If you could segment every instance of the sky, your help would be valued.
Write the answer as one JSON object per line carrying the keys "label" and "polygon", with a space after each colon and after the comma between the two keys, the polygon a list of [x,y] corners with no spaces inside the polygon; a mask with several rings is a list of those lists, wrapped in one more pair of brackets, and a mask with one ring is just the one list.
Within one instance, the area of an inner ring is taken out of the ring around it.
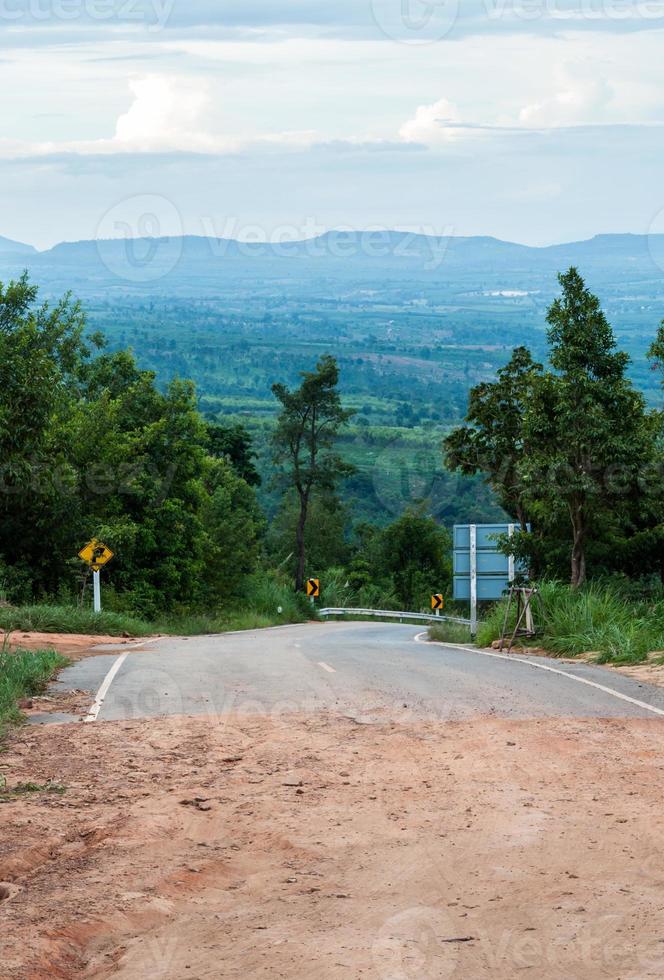
{"label": "sky", "polygon": [[47,248],[59,241],[143,234],[199,234],[272,241],[310,237],[331,228],[401,228],[433,234],[486,235],[537,245],[576,240],[607,232],[664,233],[664,0],[232,0],[0,0],[0,235]]}

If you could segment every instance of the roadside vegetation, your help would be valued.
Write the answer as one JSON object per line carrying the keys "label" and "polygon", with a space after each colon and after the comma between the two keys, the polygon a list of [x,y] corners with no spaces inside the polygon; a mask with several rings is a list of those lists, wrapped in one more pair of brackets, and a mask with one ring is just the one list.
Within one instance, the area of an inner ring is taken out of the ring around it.
{"label": "roadside vegetation", "polygon": [[[531,643],[555,655],[572,657],[591,654],[599,663],[637,663],[651,659],[664,662],[664,589],[654,589],[651,596],[635,597],[629,584],[596,581],[576,590],[561,582],[544,582],[533,610],[541,630]],[[500,636],[505,614],[505,602],[494,605],[479,627],[477,641],[480,646],[488,646]]]}
{"label": "roadside vegetation", "polygon": [[430,639],[438,642],[455,643],[472,643],[472,638],[470,632],[470,628],[463,625],[451,622],[442,621],[434,624],[429,628],[429,635]]}
{"label": "roadside vegetation", "polygon": [[46,650],[31,652],[19,650],[11,651],[6,640],[0,648],[0,737],[5,733],[9,725],[19,722],[22,716],[17,705],[20,700],[40,693],[57,670],[66,665],[67,660],[55,652]]}

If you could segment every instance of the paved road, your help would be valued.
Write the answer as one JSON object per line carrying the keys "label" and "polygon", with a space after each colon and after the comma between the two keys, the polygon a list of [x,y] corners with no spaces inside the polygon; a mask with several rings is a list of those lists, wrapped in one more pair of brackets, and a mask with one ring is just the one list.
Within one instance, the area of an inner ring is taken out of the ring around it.
{"label": "paved road", "polygon": [[[214,716],[231,712],[254,713],[309,712],[324,709],[342,712],[364,723],[391,718],[461,719],[488,713],[515,718],[546,717],[659,717],[664,717],[664,690],[640,683],[605,669],[539,658],[503,659],[460,647],[451,648],[425,642],[421,628],[373,623],[310,624],[264,631],[186,638],[167,638],[135,648],[100,648],[100,655],[77,663],[63,672],[57,686],[61,690],[90,690],[91,718],[99,721],[184,714]],[[613,689],[618,697],[590,684]],[[655,713],[632,701],[655,707]]]}

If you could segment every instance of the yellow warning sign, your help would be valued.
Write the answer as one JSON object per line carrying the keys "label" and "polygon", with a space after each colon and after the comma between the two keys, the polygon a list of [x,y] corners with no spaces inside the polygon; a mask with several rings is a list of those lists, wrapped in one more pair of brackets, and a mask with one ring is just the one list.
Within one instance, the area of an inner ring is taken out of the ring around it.
{"label": "yellow warning sign", "polygon": [[111,561],[115,554],[103,543],[93,538],[79,553],[79,557],[85,562],[94,570],[99,570]]}

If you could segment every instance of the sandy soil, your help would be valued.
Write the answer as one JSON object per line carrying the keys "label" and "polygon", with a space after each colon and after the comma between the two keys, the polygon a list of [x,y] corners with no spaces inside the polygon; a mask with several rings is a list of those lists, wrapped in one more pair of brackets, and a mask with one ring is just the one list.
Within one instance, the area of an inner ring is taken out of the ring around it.
{"label": "sandy soil", "polygon": [[20,647],[27,650],[33,650],[54,649],[63,655],[74,661],[99,654],[94,648],[99,645],[112,645],[121,648],[125,646],[140,646],[153,638],[142,638],[122,637],[101,635],[66,634],[14,631],[8,635],[11,648]]}
{"label": "sandy soil", "polygon": [[664,686],[664,665],[658,664],[638,664],[634,665],[620,665],[609,668],[643,683],[658,686]]}
{"label": "sandy soil", "polygon": [[248,978],[419,980],[449,978],[644,978],[664,975],[664,834],[661,817],[664,729],[660,721],[505,721],[485,719],[461,723],[389,722],[365,725],[332,715],[281,718],[173,719],[24,729],[10,738],[0,769],[11,788],[25,781],[63,783],[65,792],[35,792],[0,803],[0,903],[3,980],[118,977],[126,980]]}

